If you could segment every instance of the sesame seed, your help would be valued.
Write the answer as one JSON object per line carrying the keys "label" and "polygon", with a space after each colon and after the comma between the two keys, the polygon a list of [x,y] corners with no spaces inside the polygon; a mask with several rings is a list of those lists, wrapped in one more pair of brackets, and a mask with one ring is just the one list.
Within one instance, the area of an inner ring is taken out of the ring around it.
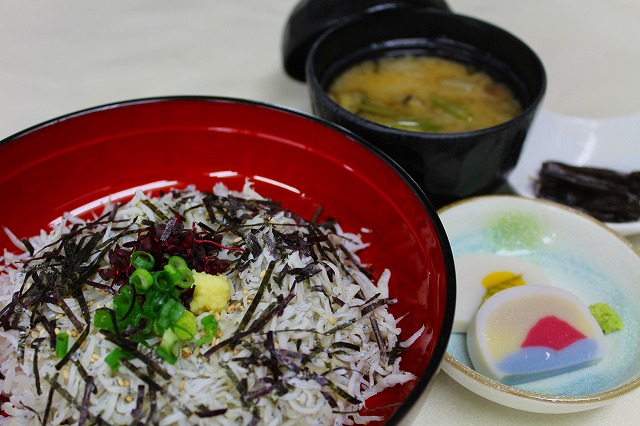
{"label": "sesame seed", "polygon": [[223,332],[221,328],[218,328],[217,333],[216,331],[216,336],[218,337],[222,337],[223,333]]}
{"label": "sesame seed", "polygon": [[117,380],[118,385],[122,387],[124,386],[124,381],[123,379],[119,377]]}
{"label": "sesame seed", "polygon": [[235,309],[235,305],[228,305],[226,311],[228,314],[232,313]]}
{"label": "sesame seed", "polygon": [[94,353],[93,355],[92,353],[91,362],[93,363],[97,362],[100,358],[100,356],[99,355]]}
{"label": "sesame seed", "polygon": [[333,316],[329,316],[328,318],[328,322],[332,325],[334,325],[336,322]]}
{"label": "sesame seed", "polygon": [[125,399],[126,402],[131,402],[133,401],[133,397],[131,395],[127,394],[124,399]]}
{"label": "sesame seed", "polygon": [[259,275],[259,278],[264,278],[264,277],[266,274],[266,269],[265,269],[261,271]]}
{"label": "sesame seed", "polygon": [[179,390],[182,391],[185,389],[185,380],[183,379],[181,380],[180,381],[179,386]]}
{"label": "sesame seed", "polygon": [[247,289],[243,288],[242,291],[242,292],[244,295],[248,295],[248,293],[249,293]]}
{"label": "sesame seed", "polygon": [[32,330],[30,334],[31,337],[35,339],[39,337],[39,335],[38,331],[34,330]]}

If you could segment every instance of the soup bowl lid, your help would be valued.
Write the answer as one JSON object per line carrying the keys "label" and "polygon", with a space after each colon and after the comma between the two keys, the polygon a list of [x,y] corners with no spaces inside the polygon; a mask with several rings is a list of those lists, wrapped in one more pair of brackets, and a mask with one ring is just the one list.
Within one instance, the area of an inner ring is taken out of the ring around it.
{"label": "soup bowl lid", "polygon": [[359,17],[382,10],[406,8],[431,8],[444,11],[451,11],[445,0],[301,0],[293,9],[285,25],[282,41],[282,56],[284,69],[289,76],[296,80],[305,82],[305,63],[311,47],[319,36],[333,27],[342,24]]}

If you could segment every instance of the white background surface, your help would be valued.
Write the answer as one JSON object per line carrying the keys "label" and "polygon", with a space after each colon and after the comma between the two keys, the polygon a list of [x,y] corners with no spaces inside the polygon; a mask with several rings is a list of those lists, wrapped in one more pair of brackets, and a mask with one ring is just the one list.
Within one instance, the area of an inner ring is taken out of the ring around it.
{"label": "white background surface", "polygon": [[[256,99],[310,112],[305,84],[291,80],[283,71],[280,52],[282,28],[297,0],[132,0],[128,1],[68,0],[3,0],[0,4],[0,140],[23,129],[54,117],[100,104],[135,98],[169,95],[211,95]],[[541,57],[547,69],[549,82],[544,108],[565,114],[596,119],[640,112],[640,3],[636,0],[531,0],[526,2],[509,0],[450,0],[449,4],[455,12],[480,18],[510,30],[528,43]],[[575,425],[634,425],[640,421],[640,392],[603,408],[571,415],[544,415],[520,412],[489,402],[465,389],[441,373],[437,378],[415,424],[444,425],[548,424]]]}

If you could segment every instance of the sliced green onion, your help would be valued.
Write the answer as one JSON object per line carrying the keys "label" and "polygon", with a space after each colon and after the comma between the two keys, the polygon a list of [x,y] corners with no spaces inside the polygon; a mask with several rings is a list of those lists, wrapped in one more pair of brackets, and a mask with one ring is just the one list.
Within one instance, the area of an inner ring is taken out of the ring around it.
{"label": "sliced green onion", "polygon": [[162,334],[162,339],[159,346],[156,350],[157,354],[164,360],[170,364],[174,364],[177,360],[178,355],[180,350],[180,340],[176,334],[168,327]]}
{"label": "sliced green onion", "polygon": [[181,273],[178,269],[174,267],[169,264],[168,264],[163,267],[164,272],[168,275],[172,283],[175,285],[175,283],[181,279]]}
{"label": "sliced green onion", "polygon": [[165,303],[172,297],[165,292],[153,289],[146,294],[146,299],[143,308],[144,313],[148,315],[149,317],[154,318],[158,315]]}
{"label": "sliced green onion", "polygon": [[115,333],[115,328],[113,318],[113,311],[107,308],[101,308],[95,311],[93,320],[95,328],[107,330]]}
{"label": "sliced green onion", "polygon": [[167,291],[173,290],[175,286],[170,276],[166,271],[162,270],[163,271],[158,271],[153,273],[154,287],[159,290],[169,292]]}
{"label": "sliced green onion", "polygon": [[130,354],[119,347],[116,347],[106,356],[104,360],[106,364],[110,367],[112,371],[117,371],[120,365],[119,361],[123,358],[132,359],[133,355]]}
{"label": "sliced green onion", "polygon": [[185,289],[190,288],[193,284],[195,280],[194,279],[192,271],[187,267],[182,267],[178,268],[178,270],[181,274],[181,279],[175,283],[177,286]]}
{"label": "sliced green onion", "polygon": [[114,309],[118,323],[128,324],[127,318],[130,311],[131,305],[133,302],[132,298],[122,294],[119,295],[114,297],[113,301]]}
{"label": "sliced green onion", "polygon": [[129,279],[129,283],[134,286],[138,294],[145,294],[154,283],[154,279],[151,273],[146,269],[136,269],[132,274]]}
{"label": "sliced green onion", "polygon": [[457,103],[451,100],[434,94],[430,96],[430,99],[433,104],[440,108],[444,111],[453,116],[461,119],[466,121],[470,121],[472,117],[463,105]]}
{"label": "sliced green onion", "polygon": [[57,357],[62,358],[66,355],[68,350],[69,336],[66,332],[61,332],[56,335],[56,346],[55,351]]}
{"label": "sliced green onion", "polygon": [[166,303],[162,307],[154,322],[154,331],[157,334],[162,335],[166,329],[170,328],[178,322],[186,308],[179,302],[174,299],[168,299]]}
{"label": "sliced green onion", "polygon": [[[164,270],[170,278],[174,286],[177,286],[185,289],[191,287],[194,281],[193,275],[191,271],[188,267],[185,261],[181,257],[173,256],[170,260],[170,263],[164,266]],[[183,262],[176,262],[178,261],[171,262],[171,261],[173,258],[178,259]]]}
{"label": "sliced green onion", "polygon": [[193,339],[197,331],[197,324],[195,315],[191,311],[185,310],[180,317],[177,322],[173,325],[172,329],[177,336],[182,340],[187,341]]}
{"label": "sliced green onion", "polygon": [[187,263],[182,257],[178,256],[171,256],[168,261],[168,265],[169,265],[176,269],[187,268],[188,270],[188,266]]}
{"label": "sliced green onion", "polygon": [[209,315],[201,318],[201,324],[204,329],[205,335],[201,338],[196,341],[196,345],[200,346],[206,343],[211,343],[216,335],[218,327],[218,323],[213,315]]}
{"label": "sliced green onion", "polygon": [[148,336],[153,333],[153,323],[154,323],[153,319],[146,314],[142,311],[138,311],[134,316],[132,322],[134,326],[138,328],[137,335]]}
{"label": "sliced green onion", "polygon": [[144,269],[149,270],[153,268],[155,264],[155,261],[153,257],[150,253],[143,251],[134,251],[130,256],[131,263],[135,269]]}

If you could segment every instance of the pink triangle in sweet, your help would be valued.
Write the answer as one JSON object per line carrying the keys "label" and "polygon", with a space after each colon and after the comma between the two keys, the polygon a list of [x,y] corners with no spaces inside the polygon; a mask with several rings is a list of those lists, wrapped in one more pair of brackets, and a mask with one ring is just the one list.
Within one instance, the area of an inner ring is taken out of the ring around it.
{"label": "pink triangle in sweet", "polygon": [[524,341],[521,345],[521,348],[530,347],[534,346],[551,348],[557,351],[562,349],[578,341],[587,337],[573,326],[555,316],[551,315],[540,319],[529,331]]}

